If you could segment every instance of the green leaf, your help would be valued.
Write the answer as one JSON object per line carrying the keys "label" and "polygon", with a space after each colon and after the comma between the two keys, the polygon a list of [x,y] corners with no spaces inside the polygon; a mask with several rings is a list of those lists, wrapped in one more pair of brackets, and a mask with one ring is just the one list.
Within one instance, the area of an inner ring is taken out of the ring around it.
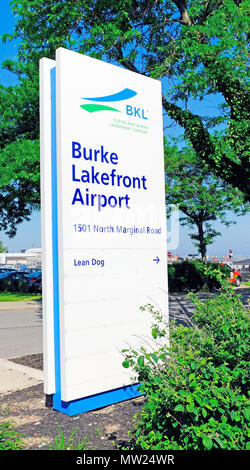
{"label": "green leaf", "polygon": [[181,404],[177,405],[174,409],[174,411],[179,411],[184,412],[185,411],[185,407],[182,405]]}
{"label": "green leaf", "polygon": [[220,448],[225,449],[225,445],[222,440],[218,437],[214,437],[214,440],[219,444]]}
{"label": "green leaf", "polygon": [[202,414],[205,419],[207,415],[207,413],[206,409],[202,408]]}
{"label": "green leaf", "polygon": [[125,360],[125,362],[124,360],[122,364],[124,368],[129,368],[130,364],[128,360]]}
{"label": "green leaf", "polygon": [[155,339],[157,339],[158,333],[156,328],[155,328],[153,329],[152,330],[152,337]]}
{"label": "green leaf", "polygon": [[202,438],[202,442],[205,448],[209,450],[212,448],[213,444],[212,440],[209,436],[205,436],[203,437]]}
{"label": "green leaf", "polygon": [[189,376],[189,381],[193,381],[195,378],[196,377],[194,373],[191,373]]}
{"label": "green leaf", "polygon": [[249,422],[250,420],[250,407],[246,407],[248,408],[243,409],[243,411],[242,411],[245,417]]}
{"label": "green leaf", "polygon": [[143,368],[144,366],[144,356],[139,356],[137,360],[137,362],[139,366],[139,367]]}
{"label": "green leaf", "polygon": [[151,357],[154,361],[156,364],[158,362],[158,358],[156,354],[152,353],[150,355]]}

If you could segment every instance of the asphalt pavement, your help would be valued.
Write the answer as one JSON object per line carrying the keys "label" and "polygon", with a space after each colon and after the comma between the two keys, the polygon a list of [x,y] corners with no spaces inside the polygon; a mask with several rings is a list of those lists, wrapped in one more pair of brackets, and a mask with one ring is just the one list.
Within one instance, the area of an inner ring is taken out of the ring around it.
{"label": "asphalt pavement", "polygon": [[42,310],[40,302],[0,302],[0,393],[7,393],[36,385],[43,382],[43,372],[33,368],[14,363],[8,359],[42,352]]}
{"label": "asphalt pavement", "polygon": [[41,302],[36,302],[0,302],[0,358],[7,358],[38,353],[42,353],[42,311]]}

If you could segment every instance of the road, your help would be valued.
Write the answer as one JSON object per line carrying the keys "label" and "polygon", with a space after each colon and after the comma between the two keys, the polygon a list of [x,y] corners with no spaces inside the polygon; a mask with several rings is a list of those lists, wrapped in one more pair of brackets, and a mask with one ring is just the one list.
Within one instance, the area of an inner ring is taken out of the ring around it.
{"label": "road", "polygon": [[35,308],[28,308],[24,306],[23,309],[19,307],[18,309],[12,306],[8,302],[8,307],[6,304],[6,311],[3,302],[0,309],[0,358],[7,358],[39,353],[42,353],[42,310],[40,304]]}
{"label": "road", "polygon": [[[2,302],[0,308],[0,358],[8,358],[38,353],[42,353],[42,309],[40,304],[35,308],[30,308],[20,307],[17,311],[18,305],[13,307],[10,303],[6,304],[6,310]],[[189,326],[191,325],[190,318],[194,309],[192,302],[186,298],[186,294],[182,293],[171,293],[169,296],[169,315],[171,320],[174,319],[183,324]],[[241,295],[244,304],[248,305],[250,297],[250,289],[242,287],[236,290]],[[217,294],[203,294],[200,296],[204,299],[213,295],[218,295],[219,291]]]}

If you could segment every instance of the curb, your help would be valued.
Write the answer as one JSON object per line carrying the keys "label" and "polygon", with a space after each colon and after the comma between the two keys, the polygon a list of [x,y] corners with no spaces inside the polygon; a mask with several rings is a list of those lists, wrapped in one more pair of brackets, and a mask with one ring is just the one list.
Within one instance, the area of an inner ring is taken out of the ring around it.
{"label": "curb", "polygon": [[13,302],[0,302],[0,311],[3,310],[22,310],[29,309],[42,308],[42,305],[41,301],[15,301]]}

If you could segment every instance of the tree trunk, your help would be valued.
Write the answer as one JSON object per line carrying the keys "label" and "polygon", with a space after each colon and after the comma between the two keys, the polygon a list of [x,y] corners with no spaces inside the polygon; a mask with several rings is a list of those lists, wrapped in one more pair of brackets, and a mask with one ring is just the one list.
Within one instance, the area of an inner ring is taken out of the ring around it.
{"label": "tree trunk", "polygon": [[[203,221],[201,220],[197,222],[198,231],[199,243],[199,247],[201,255],[202,262],[205,266],[207,263],[207,254],[205,238],[204,239]],[[202,291],[209,292],[208,277],[206,274],[204,278],[204,283],[201,289]]]}
{"label": "tree trunk", "polygon": [[207,263],[207,253],[205,240],[204,235],[203,225],[202,221],[200,221],[197,223],[198,231],[199,243],[199,247],[201,255],[202,262],[205,264]]}

